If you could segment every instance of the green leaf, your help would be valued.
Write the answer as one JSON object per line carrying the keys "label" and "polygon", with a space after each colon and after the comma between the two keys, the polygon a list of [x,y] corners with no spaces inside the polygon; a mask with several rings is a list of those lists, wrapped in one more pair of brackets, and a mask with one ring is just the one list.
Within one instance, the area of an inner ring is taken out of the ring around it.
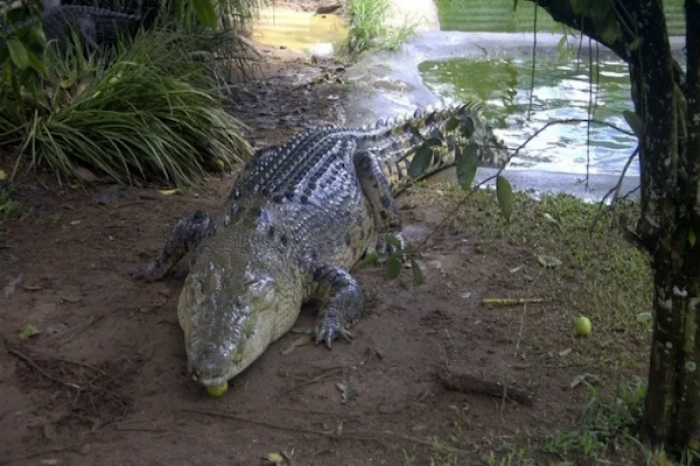
{"label": "green leaf", "polygon": [[632,111],[628,110],[623,110],[623,116],[627,123],[638,138],[642,138],[643,128],[643,123],[639,115]]}
{"label": "green leaf", "polygon": [[44,66],[44,62],[41,57],[38,56],[34,53],[30,51],[28,54],[29,64],[37,73],[43,77],[46,76],[46,71]]}
{"label": "green leaf", "polygon": [[390,279],[394,279],[399,277],[401,270],[401,261],[398,254],[394,253],[388,257],[387,262],[387,274]]}
{"label": "green leaf", "polygon": [[20,70],[25,70],[29,65],[29,60],[26,48],[23,43],[19,40],[15,38],[11,38],[6,41],[7,46],[9,50],[12,61],[16,67]]}
{"label": "green leaf", "polygon": [[425,145],[421,145],[421,147],[417,151],[410,163],[408,170],[409,175],[414,179],[418,178],[424,174],[428,168],[432,160],[433,152],[431,148]]}
{"label": "green leaf", "polygon": [[694,247],[696,242],[696,235],[693,228],[691,227],[689,230],[688,235],[688,239],[691,246],[692,247]]}
{"label": "green leaf", "polygon": [[447,132],[452,132],[456,129],[459,124],[459,120],[455,117],[453,117],[448,120],[446,124],[445,129]]}
{"label": "green leaf", "polygon": [[611,10],[612,6],[612,0],[597,0],[593,1],[588,1],[588,13],[593,21],[596,28],[600,25],[604,25],[607,23],[608,15]]}
{"label": "green leaf", "polygon": [[465,191],[470,189],[476,175],[478,164],[478,146],[474,143],[469,143],[467,146],[465,151],[461,151],[456,147],[456,174],[459,185]]}
{"label": "green leaf", "polygon": [[396,236],[391,234],[386,234],[386,239],[387,243],[393,247],[394,247],[397,252],[401,250],[402,246],[401,242]]}
{"label": "green leaf", "polygon": [[516,11],[517,9],[518,4],[518,0],[514,0],[513,7],[513,11]]}
{"label": "green leaf", "polygon": [[411,259],[411,265],[412,269],[413,279],[414,286],[418,286],[425,283],[425,277],[419,265],[415,259]]}
{"label": "green leaf", "polygon": [[40,45],[45,46],[46,42],[46,37],[42,26],[36,26],[38,27],[31,28],[29,32],[30,32],[30,39],[35,43]]}
{"label": "green leaf", "polygon": [[616,14],[611,10],[607,18],[595,23],[596,28],[596,32],[598,32],[603,42],[611,44],[617,41],[621,36],[621,32]]}
{"label": "green leaf", "polygon": [[475,127],[473,119],[469,117],[464,120],[461,121],[460,128],[463,136],[467,139],[468,139],[473,135]]}
{"label": "green leaf", "polygon": [[217,19],[215,7],[211,0],[193,0],[193,5],[197,19],[200,23],[206,27],[213,29],[217,28]]}
{"label": "green leaf", "polygon": [[584,11],[587,0],[569,0],[572,12],[577,16],[582,15]]}
{"label": "green leaf", "polygon": [[510,182],[503,176],[499,175],[497,178],[496,189],[497,187],[497,197],[501,212],[506,221],[510,221],[513,209],[513,191]]}
{"label": "green leaf", "polygon": [[634,51],[638,49],[644,41],[643,37],[639,36],[638,36],[633,42],[629,44],[628,49],[630,51]]}
{"label": "green leaf", "polygon": [[431,138],[424,141],[423,144],[428,146],[429,147],[433,147],[438,146],[442,144],[442,140],[438,138]]}

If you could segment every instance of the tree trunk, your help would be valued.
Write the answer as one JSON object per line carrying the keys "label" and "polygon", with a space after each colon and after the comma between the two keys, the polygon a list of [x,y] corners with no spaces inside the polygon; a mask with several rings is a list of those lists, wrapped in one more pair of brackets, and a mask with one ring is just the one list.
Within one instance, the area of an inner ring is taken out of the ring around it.
{"label": "tree trunk", "polygon": [[[564,0],[530,0],[545,8],[554,19],[576,29],[606,45],[629,64],[634,105],[644,128],[640,139],[641,215],[636,230],[639,243],[649,254],[654,283],[654,324],[649,373],[649,383],[645,401],[644,424],[652,442],[669,447],[689,447],[700,452],[700,240],[700,205],[700,67],[700,0],[686,0],[687,58],[687,78],[671,55],[662,0],[598,0],[595,13],[573,14],[571,2]],[[609,1],[620,31],[618,35],[603,34],[607,19],[600,16],[600,1]]]}

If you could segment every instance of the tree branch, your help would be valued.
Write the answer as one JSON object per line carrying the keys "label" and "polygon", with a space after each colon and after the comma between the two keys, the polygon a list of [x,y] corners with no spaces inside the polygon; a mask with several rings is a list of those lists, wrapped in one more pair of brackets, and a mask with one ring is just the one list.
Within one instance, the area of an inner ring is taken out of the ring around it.
{"label": "tree branch", "polygon": [[585,15],[576,15],[572,9],[570,1],[554,0],[526,0],[540,6],[546,10],[554,20],[579,31],[607,47],[625,61],[628,61],[625,45],[622,37],[618,38],[615,42],[611,43],[606,42],[597,32],[593,22],[590,18],[586,18]]}

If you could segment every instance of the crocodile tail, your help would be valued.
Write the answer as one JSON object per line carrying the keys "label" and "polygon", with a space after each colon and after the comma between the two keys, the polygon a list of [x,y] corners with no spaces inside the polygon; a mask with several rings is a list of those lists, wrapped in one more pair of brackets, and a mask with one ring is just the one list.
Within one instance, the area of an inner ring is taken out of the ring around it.
{"label": "crocodile tail", "polygon": [[[379,120],[373,128],[365,128],[365,136],[361,145],[362,149],[371,151],[376,157],[394,193],[400,192],[411,182],[428,177],[455,164],[455,146],[467,143],[458,131],[446,135],[444,130],[447,123],[454,118],[461,121],[471,117],[474,124],[474,131],[468,142],[474,142],[479,149],[479,165],[500,166],[507,160],[508,155],[504,146],[495,136],[490,127],[480,115],[482,104],[473,102],[429,107],[416,110],[413,114],[392,118],[386,121]],[[426,139],[438,139],[444,141],[448,143],[432,147],[433,155],[427,169],[416,179],[410,177],[408,168],[416,153],[415,149]]]}

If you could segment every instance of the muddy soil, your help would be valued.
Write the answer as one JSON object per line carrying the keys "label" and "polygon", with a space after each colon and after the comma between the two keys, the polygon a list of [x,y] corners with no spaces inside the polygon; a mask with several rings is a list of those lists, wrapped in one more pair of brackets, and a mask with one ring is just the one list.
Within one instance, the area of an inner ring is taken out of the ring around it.
{"label": "muddy soil", "polygon": [[[47,177],[29,174],[17,186],[17,198],[34,212],[30,218],[5,223],[0,267],[0,385],[0,465],[257,465],[271,452],[280,452],[296,465],[428,464],[429,459],[459,456],[458,464],[481,464],[482,448],[527,428],[536,437],[569,420],[578,395],[567,387],[575,374],[525,359],[518,312],[485,309],[479,302],[483,296],[507,297],[527,290],[531,283],[497,273],[533,254],[501,245],[488,251],[479,248],[477,240],[458,228],[438,229],[422,257],[428,277],[427,284],[414,289],[409,273],[390,281],[382,267],[371,266],[355,273],[369,298],[354,342],[337,341],[332,351],[312,345],[304,333],[290,333],[271,346],[264,355],[236,380],[224,398],[211,399],[188,376],[182,335],[176,321],[176,300],[188,267],[185,262],[161,283],[147,284],[132,281],[127,271],[157,254],[172,224],[187,211],[216,208],[231,187],[231,176],[211,180],[198,195],[162,195],[156,190],[94,184],[60,188]],[[251,128],[249,135],[256,147],[279,142],[311,125],[342,122],[342,67],[332,62],[312,63],[293,52],[263,47],[268,64],[233,109]],[[533,407],[477,393],[466,394],[445,389],[436,375],[448,365],[487,380],[536,387]],[[405,222],[424,228],[436,227],[445,211],[439,197],[427,190],[411,190],[399,199]],[[28,340],[18,337],[24,324],[31,324],[42,333]],[[306,328],[313,323],[313,313],[305,311],[297,326]],[[546,313],[554,303],[541,306],[537,312]],[[561,337],[553,329],[552,346]]]}

